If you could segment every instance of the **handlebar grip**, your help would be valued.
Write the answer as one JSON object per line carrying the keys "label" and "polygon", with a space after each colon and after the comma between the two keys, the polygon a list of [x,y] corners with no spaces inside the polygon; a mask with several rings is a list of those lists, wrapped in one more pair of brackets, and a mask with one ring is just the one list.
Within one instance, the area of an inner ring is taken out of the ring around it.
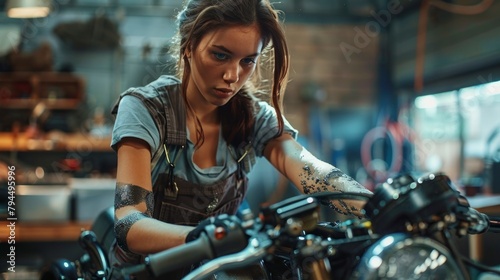
{"label": "handlebar grip", "polygon": [[185,244],[154,254],[148,256],[145,260],[145,264],[149,269],[152,276],[157,277],[169,272],[175,271],[180,268],[188,266],[192,264],[200,262],[205,259],[211,259],[214,257],[209,239],[205,233],[202,233],[199,238]]}

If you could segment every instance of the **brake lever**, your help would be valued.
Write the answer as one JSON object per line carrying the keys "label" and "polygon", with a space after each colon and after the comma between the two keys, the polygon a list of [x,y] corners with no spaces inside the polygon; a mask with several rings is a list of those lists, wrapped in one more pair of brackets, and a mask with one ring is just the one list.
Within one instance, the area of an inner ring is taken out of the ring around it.
{"label": "brake lever", "polygon": [[250,238],[247,247],[239,252],[216,258],[206,263],[194,270],[181,279],[184,280],[196,280],[203,279],[214,274],[215,273],[231,269],[246,267],[259,261],[268,254],[268,249],[273,246],[273,242],[267,234],[262,232],[259,232]]}

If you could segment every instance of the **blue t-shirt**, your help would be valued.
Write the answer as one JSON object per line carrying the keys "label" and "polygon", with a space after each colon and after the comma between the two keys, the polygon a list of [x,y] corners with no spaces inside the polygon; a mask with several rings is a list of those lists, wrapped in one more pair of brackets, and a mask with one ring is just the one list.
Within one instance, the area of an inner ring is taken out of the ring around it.
{"label": "blue t-shirt", "polygon": [[[200,168],[193,162],[194,144],[189,139],[189,132],[186,126],[188,135],[187,146],[182,150],[177,147],[169,147],[168,155],[171,161],[176,157],[176,153],[181,153],[175,163],[174,175],[187,181],[198,184],[211,184],[224,179],[233,173],[237,171],[238,165],[234,150],[231,146],[228,146],[221,133],[219,140],[216,157],[217,165],[207,168]],[[141,139],[148,143],[152,154],[159,149],[163,149],[163,145],[160,141],[160,137],[159,132],[152,117],[139,98],[129,95],[122,97],[117,113],[112,135],[112,148],[125,137],[132,137]],[[255,122],[253,140],[250,148],[253,150],[248,153],[261,157],[266,143],[276,135],[278,128],[276,116],[276,112],[273,107],[263,101],[258,101]],[[166,170],[167,164],[164,156],[156,163],[152,163],[153,177],[153,182],[157,174]],[[295,138],[297,137],[297,132],[285,118],[284,133],[288,133]]]}

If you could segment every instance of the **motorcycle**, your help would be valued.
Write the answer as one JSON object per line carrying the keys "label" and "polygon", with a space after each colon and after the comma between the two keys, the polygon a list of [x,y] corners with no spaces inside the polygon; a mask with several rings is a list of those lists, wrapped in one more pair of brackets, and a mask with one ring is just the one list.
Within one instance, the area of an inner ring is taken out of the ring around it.
{"label": "motorcycle", "polygon": [[[460,254],[454,239],[474,234],[481,234],[487,231],[500,232],[500,219],[488,216],[473,209],[445,174],[431,174],[416,179],[409,175],[402,175],[388,180],[377,187],[372,195],[353,193],[332,193],[326,192],[296,196],[261,209],[258,217],[254,217],[249,210],[240,217],[223,215],[217,217],[205,227],[204,232],[195,240],[168,250],[147,256],[142,264],[122,269],[120,277],[124,279],[153,279],[165,276],[181,267],[196,265],[183,279],[208,279],[225,272],[257,267],[261,272],[253,273],[251,279],[314,279],[450,279],[465,280],[474,279],[473,269],[500,275],[500,270],[484,265]],[[111,270],[99,238],[92,231],[82,232],[80,242],[87,252],[81,259],[72,262],[64,260],[54,263],[47,279],[108,279]],[[340,221],[330,222],[320,221],[320,210],[322,205],[338,199],[349,200],[366,200],[363,218],[355,217]]]}

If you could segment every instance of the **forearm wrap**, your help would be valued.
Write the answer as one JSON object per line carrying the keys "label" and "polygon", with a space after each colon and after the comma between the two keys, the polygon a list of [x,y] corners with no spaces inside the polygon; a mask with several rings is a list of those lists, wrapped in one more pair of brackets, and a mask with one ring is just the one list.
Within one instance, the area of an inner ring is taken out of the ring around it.
{"label": "forearm wrap", "polygon": [[145,189],[141,187],[136,185],[117,182],[116,186],[115,197],[115,205],[114,203],[115,210],[121,208],[125,206],[135,206],[145,202],[146,208],[146,215],[151,216],[153,211],[154,203],[154,196],[152,192]]}
{"label": "forearm wrap", "polygon": [[134,212],[115,222],[114,230],[117,243],[124,251],[129,252],[131,251],[128,249],[127,240],[127,236],[129,231],[133,224],[134,224],[138,221],[145,218],[150,218],[150,216],[140,212]]}

